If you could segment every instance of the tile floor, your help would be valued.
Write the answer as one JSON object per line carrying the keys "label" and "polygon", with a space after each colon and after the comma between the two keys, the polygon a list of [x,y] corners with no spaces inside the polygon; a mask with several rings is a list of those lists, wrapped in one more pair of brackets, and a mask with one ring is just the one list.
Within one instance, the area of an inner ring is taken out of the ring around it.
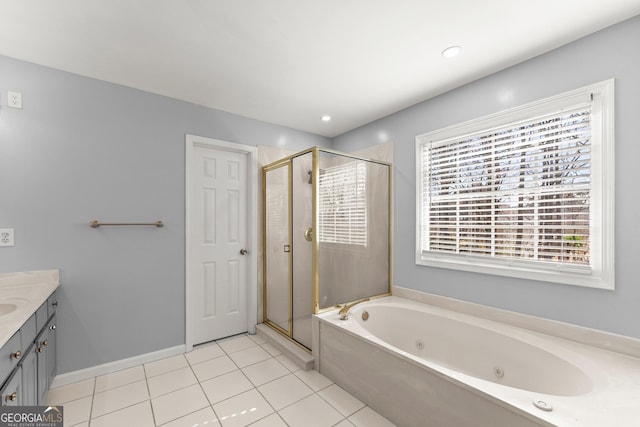
{"label": "tile floor", "polygon": [[288,426],[299,427],[330,426],[385,427],[394,425],[315,370],[304,372],[259,336],[241,335],[198,347],[194,351],[53,389],[48,392],[47,404],[64,406],[64,426],[93,427],[185,427],[216,426],[231,427],[240,426],[271,427]]}

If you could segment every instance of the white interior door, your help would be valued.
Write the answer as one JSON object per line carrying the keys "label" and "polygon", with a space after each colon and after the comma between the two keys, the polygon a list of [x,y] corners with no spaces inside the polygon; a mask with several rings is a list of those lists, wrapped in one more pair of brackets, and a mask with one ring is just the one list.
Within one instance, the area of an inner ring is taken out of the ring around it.
{"label": "white interior door", "polygon": [[248,211],[250,207],[250,154],[236,148],[236,144],[226,143],[214,144],[205,138],[192,137],[191,141],[187,139],[189,157],[187,183],[188,204],[187,215],[187,314],[187,347],[244,332],[249,331],[248,296],[250,273],[250,232]]}

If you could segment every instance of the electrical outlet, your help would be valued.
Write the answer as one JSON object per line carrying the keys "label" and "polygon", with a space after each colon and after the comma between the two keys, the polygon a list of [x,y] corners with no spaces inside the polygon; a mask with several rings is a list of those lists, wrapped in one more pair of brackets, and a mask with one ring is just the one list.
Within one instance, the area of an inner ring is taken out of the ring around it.
{"label": "electrical outlet", "polygon": [[21,92],[17,92],[9,91],[7,94],[7,105],[11,108],[22,109],[22,94]]}
{"label": "electrical outlet", "polygon": [[0,247],[3,246],[14,246],[14,229],[10,228],[11,229],[0,229]]}

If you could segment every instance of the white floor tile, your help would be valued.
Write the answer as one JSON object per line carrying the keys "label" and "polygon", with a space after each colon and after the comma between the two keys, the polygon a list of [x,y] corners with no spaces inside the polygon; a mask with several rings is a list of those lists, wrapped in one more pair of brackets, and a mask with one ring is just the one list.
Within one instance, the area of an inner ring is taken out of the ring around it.
{"label": "white floor tile", "polygon": [[287,425],[277,413],[275,413],[258,421],[250,425],[250,427],[287,427]]}
{"label": "white floor tile", "polygon": [[388,427],[394,425],[316,371],[304,371],[260,337],[241,335],[200,347],[189,353],[168,358],[50,390],[47,403],[64,405],[66,427],[145,426],[180,427],[250,426],[258,427],[313,426],[360,427]]}
{"label": "white floor tile", "polygon": [[201,384],[211,404],[217,403],[231,397],[254,388],[253,384],[249,381],[241,371],[237,370],[203,382]]}
{"label": "white floor tile", "polygon": [[268,382],[286,375],[291,372],[283,366],[283,365],[271,357],[270,359],[242,368],[242,370],[249,379],[255,386],[259,386]]}
{"label": "white floor tile", "polygon": [[394,427],[395,425],[369,407],[365,407],[359,411],[347,419],[357,427]]}
{"label": "white floor tile", "polygon": [[91,378],[86,380],[51,389],[48,392],[46,400],[46,405],[60,405],[64,403],[84,397],[92,396],[94,392],[95,379]]}
{"label": "white floor tile", "polygon": [[151,399],[153,412],[155,415],[156,424],[160,425],[179,418],[209,406],[209,403],[199,384],[197,384],[180,390]]}
{"label": "white floor tile", "polygon": [[328,387],[318,392],[318,394],[340,412],[344,417],[350,416],[365,406],[363,403],[341,388],[335,384],[333,384]]}
{"label": "white floor tile", "polygon": [[149,401],[147,401],[113,412],[103,416],[91,419],[91,427],[111,427],[115,426],[122,427],[155,427],[154,420]]}
{"label": "white floor tile", "polygon": [[260,392],[277,411],[312,394],[312,390],[293,374],[288,374],[288,375],[265,384],[257,388]]}
{"label": "white floor tile", "polygon": [[140,365],[131,368],[100,376],[95,378],[95,392],[97,393],[142,380],[146,379],[144,368]]}
{"label": "white floor tile", "polygon": [[63,405],[64,426],[71,426],[89,420],[91,411],[93,396],[90,396],[68,402]]}
{"label": "white floor tile", "polygon": [[197,380],[190,367],[187,367],[156,376],[152,377],[147,380],[150,394],[152,398],[184,388],[197,383]]}
{"label": "white floor tile", "polygon": [[238,369],[234,362],[227,356],[224,356],[193,365],[192,368],[197,378],[201,382]]}
{"label": "white floor tile", "polygon": [[272,356],[274,356],[274,357],[279,355],[282,354],[280,350],[279,350],[271,344],[269,343],[265,343],[260,346]]}
{"label": "white floor tile", "polygon": [[162,427],[219,427],[220,424],[211,407],[205,408],[177,419],[166,424],[162,424]]}
{"label": "white floor tile", "polygon": [[316,394],[310,396],[283,409],[278,412],[288,425],[293,426],[318,427],[330,427],[341,421],[344,417],[334,408]]}
{"label": "white floor tile", "polygon": [[334,427],[354,427],[354,425],[350,422],[347,420],[343,420],[343,421],[335,425]]}
{"label": "white floor tile", "polygon": [[305,371],[299,370],[293,373],[312,389],[316,392],[333,384],[332,381],[327,378],[323,375],[314,370]]}
{"label": "white floor tile", "polygon": [[175,356],[144,364],[144,368],[146,373],[147,378],[165,373],[182,368],[189,366],[183,354]]}
{"label": "white floor tile", "polygon": [[228,354],[232,353],[252,347],[258,345],[251,339],[245,335],[233,337],[218,341],[217,342],[224,351]]}
{"label": "white floor tile", "polygon": [[255,334],[257,335],[248,335],[249,338],[257,344],[260,345],[264,344],[266,341],[262,336]]}
{"label": "white floor tile", "polygon": [[184,354],[190,364],[192,365],[206,361],[212,359],[225,355],[225,353],[219,345],[215,343],[211,343],[196,347],[191,352]]}
{"label": "white floor tile", "polygon": [[145,401],[149,398],[146,381],[143,380],[98,393],[94,395],[92,410],[91,414],[92,418],[98,417],[117,410]]}
{"label": "white floor tile", "polygon": [[223,427],[241,427],[246,426],[274,412],[273,409],[257,390],[253,389],[221,402],[213,405],[213,409],[218,416]]}
{"label": "white floor tile", "polygon": [[284,355],[279,355],[274,358],[277,360],[290,371],[294,372],[302,369],[297,365],[290,359]]}
{"label": "white floor tile", "polygon": [[258,362],[266,360],[271,358],[271,355],[264,350],[259,346],[255,346],[250,348],[242,350],[229,354],[229,356],[240,368],[245,367]]}

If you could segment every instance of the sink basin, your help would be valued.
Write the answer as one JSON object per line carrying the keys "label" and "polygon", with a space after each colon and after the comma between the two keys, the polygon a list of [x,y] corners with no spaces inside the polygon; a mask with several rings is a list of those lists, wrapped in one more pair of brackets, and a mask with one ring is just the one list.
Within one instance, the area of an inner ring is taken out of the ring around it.
{"label": "sink basin", "polygon": [[17,305],[9,303],[0,303],[0,316],[3,316],[7,314],[11,313],[17,309]]}

